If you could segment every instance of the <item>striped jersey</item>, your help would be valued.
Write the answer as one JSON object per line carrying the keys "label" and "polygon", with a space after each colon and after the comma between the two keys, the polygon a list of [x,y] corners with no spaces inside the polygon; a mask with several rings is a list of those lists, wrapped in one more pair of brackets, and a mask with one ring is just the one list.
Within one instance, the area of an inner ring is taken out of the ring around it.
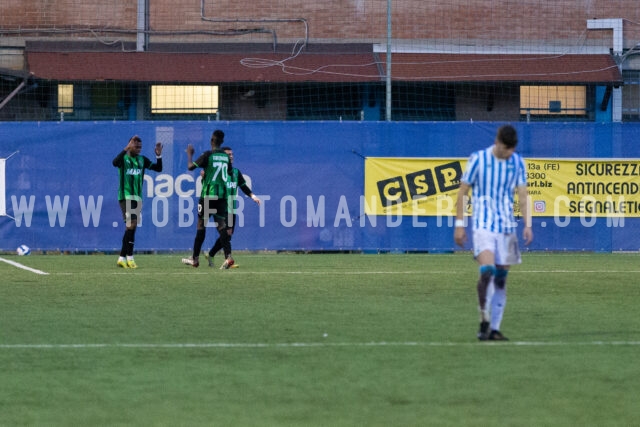
{"label": "striped jersey", "polygon": [[513,153],[509,159],[499,159],[493,155],[493,145],[488,148],[472,153],[468,161],[465,171],[460,180],[472,187],[472,217],[474,229],[484,229],[492,232],[503,233],[513,233],[517,225],[514,215],[513,208],[515,191],[516,187],[527,185],[524,159],[519,154]]}
{"label": "striped jersey", "polygon": [[213,198],[222,199],[226,197],[227,193],[227,183],[229,179],[228,175],[229,157],[223,150],[209,150],[204,153],[197,159],[194,162],[197,166],[203,168],[205,173],[202,182],[201,198]]}

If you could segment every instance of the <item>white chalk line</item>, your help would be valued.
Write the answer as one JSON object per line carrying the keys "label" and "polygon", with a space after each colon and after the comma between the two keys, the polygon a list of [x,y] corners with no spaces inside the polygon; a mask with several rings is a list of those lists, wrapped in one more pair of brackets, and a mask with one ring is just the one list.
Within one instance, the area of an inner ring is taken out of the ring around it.
{"label": "white chalk line", "polygon": [[[224,270],[218,273],[239,275],[248,274],[253,275],[257,274],[262,275],[342,275],[346,276],[351,275],[414,275],[437,274],[450,275],[465,274],[469,274],[469,271],[447,271],[425,270],[403,271],[338,271],[334,270],[312,271],[267,271],[244,269],[246,270],[235,269],[232,271]],[[616,274],[639,274],[640,270],[511,270],[509,274]],[[186,274],[191,275],[205,275],[216,274],[218,269],[212,269],[208,268],[197,270],[193,269],[178,271],[167,271],[138,268],[134,271],[115,271],[108,274],[119,275],[136,274],[155,275],[177,275],[182,276]],[[88,272],[60,272],[53,275],[91,275],[96,273]]]}
{"label": "white chalk line", "polygon": [[48,275],[49,273],[36,269],[23,265],[23,264],[0,257],[0,261],[4,262],[18,268],[35,273],[35,274],[44,275]]}
{"label": "white chalk line", "polygon": [[339,342],[333,343],[329,342],[267,343],[226,343],[222,342],[202,343],[106,343],[64,344],[0,344],[0,350],[21,349],[133,349],[256,349],[300,348],[365,347],[477,347],[489,346],[528,347],[571,347],[575,346],[590,347],[625,346],[640,346],[640,341],[587,341],[583,342],[537,341],[480,342],[381,342]]}

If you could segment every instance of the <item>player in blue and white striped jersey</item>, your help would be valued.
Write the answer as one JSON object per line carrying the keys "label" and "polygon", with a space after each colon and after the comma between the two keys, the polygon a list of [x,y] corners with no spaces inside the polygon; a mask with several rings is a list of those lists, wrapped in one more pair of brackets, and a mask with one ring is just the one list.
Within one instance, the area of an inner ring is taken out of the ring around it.
{"label": "player in blue and white striped jersey", "polygon": [[506,340],[500,329],[506,301],[506,280],[510,265],[519,264],[521,260],[517,237],[515,233],[517,225],[514,215],[514,194],[517,193],[521,212],[525,222],[523,233],[524,242],[527,246],[533,238],[529,208],[525,164],[523,158],[514,151],[518,142],[516,129],[508,124],[499,128],[493,145],[485,149],[473,153],[470,157],[461,179],[457,201],[454,239],[457,245],[463,246],[467,239],[464,216],[469,189],[472,191],[472,220],[474,257],[479,265],[479,279],[477,285],[480,316],[480,329],[478,333],[478,340]]}

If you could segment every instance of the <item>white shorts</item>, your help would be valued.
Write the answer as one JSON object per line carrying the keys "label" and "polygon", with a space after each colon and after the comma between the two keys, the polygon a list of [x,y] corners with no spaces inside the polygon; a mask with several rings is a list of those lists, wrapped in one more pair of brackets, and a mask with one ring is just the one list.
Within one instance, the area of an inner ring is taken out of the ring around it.
{"label": "white shorts", "polygon": [[496,265],[512,265],[521,263],[521,256],[518,243],[517,235],[514,233],[508,234],[491,232],[483,229],[473,230],[473,241],[474,257],[476,257],[482,252],[487,250],[493,253],[495,257],[495,261]]}

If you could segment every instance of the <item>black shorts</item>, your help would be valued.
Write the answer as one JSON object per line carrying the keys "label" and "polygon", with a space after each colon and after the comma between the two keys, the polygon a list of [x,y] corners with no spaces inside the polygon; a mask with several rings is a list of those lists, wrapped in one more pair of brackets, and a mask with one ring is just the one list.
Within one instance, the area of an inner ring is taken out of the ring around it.
{"label": "black shorts", "polygon": [[138,221],[139,217],[141,216],[142,202],[137,200],[129,199],[124,200],[119,200],[119,204],[121,209],[123,220],[126,222],[133,220]]}
{"label": "black shorts", "polygon": [[198,217],[201,219],[213,219],[219,224],[225,224],[225,227],[227,222],[227,203],[226,199],[210,198],[200,198],[198,202]]}

